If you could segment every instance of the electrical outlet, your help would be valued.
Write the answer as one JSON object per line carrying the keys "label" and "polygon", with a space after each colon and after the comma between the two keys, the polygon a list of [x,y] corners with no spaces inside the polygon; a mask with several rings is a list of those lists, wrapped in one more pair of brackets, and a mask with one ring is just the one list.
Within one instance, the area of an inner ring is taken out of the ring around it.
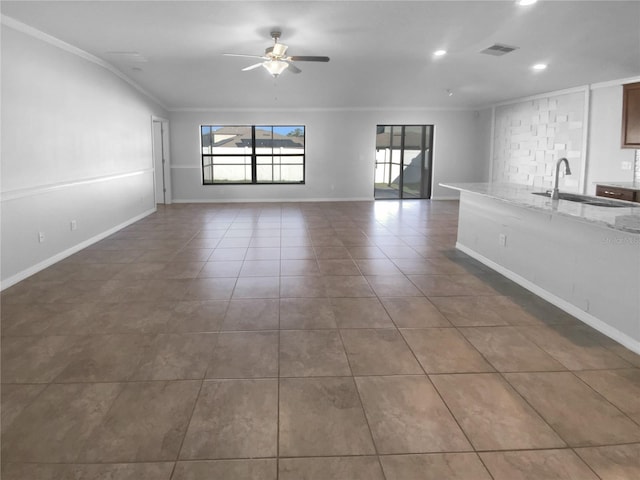
{"label": "electrical outlet", "polygon": [[507,238],[505,234],[499,234],[499,245],[503,247],[507,246],[506,245]]}
{"label": "electrical outlet", "polygon": [[622,161],[621,164],[621,170],[632,170],[632,162],[626,161]]}
{"label": "electrical outlet", "polygon": [[45,234],[42,232],[38,232],[38,237],[39,243],[43,243],[45,240]]}
{"label": "electrical outlet", "polygon": [[76,220],[71,220],[70,223],[70,230],[73,231],[77,230],[77,224]]}

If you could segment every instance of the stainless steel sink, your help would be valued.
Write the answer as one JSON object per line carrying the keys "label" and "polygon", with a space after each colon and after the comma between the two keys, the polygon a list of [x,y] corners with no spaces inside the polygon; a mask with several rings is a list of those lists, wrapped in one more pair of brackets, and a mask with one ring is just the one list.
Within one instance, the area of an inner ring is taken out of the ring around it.
{"label": "stainless steel sink", "polygon": [[[634,206],[632,203],[623,201],[613,200],[590,196],[570,193],[561,193],[559,195],[559,199],[595,206],[613,208],[630,207]],[[532,192],[532,194],[542,196],[551,197],[551,192],[548,191],[544,192]]]}

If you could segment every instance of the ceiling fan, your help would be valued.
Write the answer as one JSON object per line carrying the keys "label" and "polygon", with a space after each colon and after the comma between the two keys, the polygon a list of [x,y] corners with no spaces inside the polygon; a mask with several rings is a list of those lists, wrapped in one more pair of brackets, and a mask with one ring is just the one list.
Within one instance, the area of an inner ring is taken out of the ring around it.
{"label": "ceiling fan", "polygon": [[302,72],[293,62],[309,61],[312,62],[328,62],[330,59],[326,56],[286,56],[288,46],[278,42],[281,35],[281,31],[272,31],[271,36],[274,42],[273,46],[266,48],[264,55],[252,55],[225,53],[224,55],[241,57],[258,58],[262,60],[261,62],[254,64],[242,69],[242,71],[247,71],[255,69],[261,66],[265,68],[273,77],[278,77],[283,71],[288,70],[296,74]]}

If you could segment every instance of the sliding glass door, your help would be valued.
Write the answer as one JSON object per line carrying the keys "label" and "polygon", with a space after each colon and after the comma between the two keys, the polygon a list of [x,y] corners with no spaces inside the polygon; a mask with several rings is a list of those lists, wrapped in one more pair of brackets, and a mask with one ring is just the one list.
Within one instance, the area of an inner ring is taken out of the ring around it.
{"label": "sliding glass door", "polygon": [[389,199],[430,198],[431,192],[431,178],[433,125],[378,125],[376,139],[375,188],[374,193],[375,199]]}

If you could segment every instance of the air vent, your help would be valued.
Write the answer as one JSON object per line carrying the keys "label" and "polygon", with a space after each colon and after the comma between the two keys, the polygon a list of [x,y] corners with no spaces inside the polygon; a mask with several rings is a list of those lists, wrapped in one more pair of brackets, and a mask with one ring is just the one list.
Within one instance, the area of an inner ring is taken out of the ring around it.
{"label": "air vent", "polygon": [[501,56],[511,52],[519,48],[520,47],[516,47],[503,44],[495,44],[485,49],[480,52],[481,53],[494,56]]}

